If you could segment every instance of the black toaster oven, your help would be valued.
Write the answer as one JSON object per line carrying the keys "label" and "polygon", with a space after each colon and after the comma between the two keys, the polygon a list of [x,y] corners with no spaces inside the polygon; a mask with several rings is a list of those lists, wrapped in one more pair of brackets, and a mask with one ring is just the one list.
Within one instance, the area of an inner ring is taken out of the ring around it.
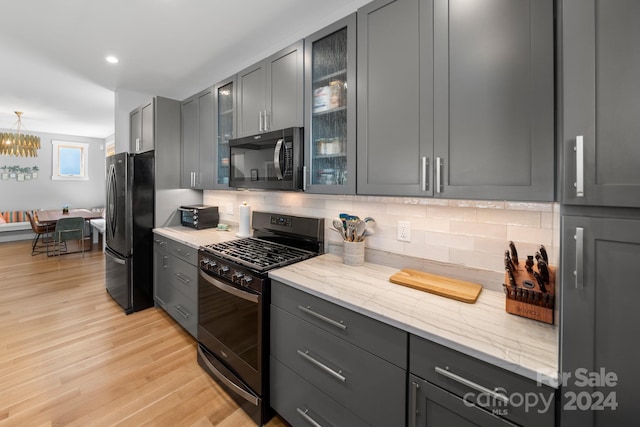
{"label": "black toaster oven", "polygon": [[180,216],[182,226],[198,229],[212,228],[217,227],[219,219],[218,206],[211,206],[197,205],[195,206],[182,206],[178,209]]}

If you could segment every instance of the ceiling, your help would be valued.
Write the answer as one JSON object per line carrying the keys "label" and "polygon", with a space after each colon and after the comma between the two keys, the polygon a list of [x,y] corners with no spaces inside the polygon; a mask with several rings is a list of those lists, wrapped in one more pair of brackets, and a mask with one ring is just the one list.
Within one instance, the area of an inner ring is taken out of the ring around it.
{"label": "ceiling", "polygon": [[[23,111],[23,125],[28,131],[105,138],[114,133],[115,91],[124,90],[182,100],[291,43],[354,11],[369,0],[85,0],[22,0],[3,3],[0,36],[0,129],[15,129],[16,117],[14,111]],[[107,54],[119,57],[119,63],[114,65],[105,61]]]}

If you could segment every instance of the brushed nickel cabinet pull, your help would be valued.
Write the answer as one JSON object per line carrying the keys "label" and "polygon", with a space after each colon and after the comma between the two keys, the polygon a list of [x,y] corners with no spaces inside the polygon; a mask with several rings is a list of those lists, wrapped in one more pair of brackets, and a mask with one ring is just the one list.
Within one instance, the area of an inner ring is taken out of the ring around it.
{"label": "brushed nickel cabinet pull", "polygon": [[499,400],[506,404],[509,404],[509,398],[503,394],[485,387],[467,379],[453,373],[448,370],[448,368],[444,369],[436,366],[435,369],[436,373],[446,377],[475,390],[479,392],[484,393],[489,395],[495,399]]}
{"label": "brushed nickel cabinet pull", "polygon": [[422,191],[427,191],[429,190],[429,186],[428,171],[429,161],[427,157],[422,157],[422,177],[421,181],[422,187]]}
{"label": "brushed nickel cabinet pull", "polygon": [[576,153],[576,181],[574,185],[576,189],[576,197],[584,197],[584,137],[580,135],[576,137],[576,144],[574,150]]}
{"label": "brushed nickel cabinet pull", "polygon": [[411,427],[417,427],[417,417],[419,412],[418,409],[418,394],[419,384],[413,381],[412,380],[411,387],[411,403],[412,407],[410,408],[411,418]]}
{"label": "brushed nickel cabinet pull", "polygon": [[576,234],[573,236],[576,241],[576,270],[574,271],[575,281],[575,289],[584,289],[584,263],[583,265],[584,258],[584,228],[580,227],[576,227]]}
{"label": "brushed nickel cabinet pull", "polygon": [[182,316],[186,319],[187,319],[190,317],[190,313],[183,311],[183,307],[180,305],[176,305],[178,306],[175,306],[176,311]]}
{"label": "brushed nickel cabinet pull", "polygon": [[323,427],[309,415],[308,414],[308,409],[303,410],[299,408],[296,408],[296,410],[301,417],[308,423],[314,427]]}
{"label": "brushed nickel cabinet pull", "polygon": [[189,285],[190,281],[190,280],[179,273],[177,273],[175,274],[178,279],[184,283],[184,284]]}
{"label": "brushed nickel cabinet pull", "polygon": [[298,309],[322,321],[340,329],[345,330],[348,328],[342,321],[337,321],[329,318],[310,309],[310,306],[305,307],[298,304]]}
{"label": "brushed nickel cabinet pull", "polygon": [[443,162],[441,158],[440,157],[436,157],[436,192],[438,193],[442,193],[442,170]]}
{"label": "brushed nickel cabinet pull", "polygon": [[337,372],[314,358],[308,354],[308,349],[307,351],[297,350],[297,353],[306,360],[317,367],[342,382],[346,382],[346,377],[340,374],[342,371]]}

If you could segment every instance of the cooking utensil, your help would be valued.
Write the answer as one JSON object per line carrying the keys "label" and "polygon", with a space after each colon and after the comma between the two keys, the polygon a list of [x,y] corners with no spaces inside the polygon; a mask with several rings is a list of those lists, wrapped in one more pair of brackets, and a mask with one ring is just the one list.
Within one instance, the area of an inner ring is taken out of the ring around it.
{"label": "cooking utensil", "polygon": [[367,228],[367,224],[363,221],[359,220],[355,222],[355,226],[356,240],[354,241],[362,241]]}
{"label": "cooking utensil", "polygon": [[346,233],[345,235],[346,230],[346,226],[344,222],[342,220],[338,219],[334,219],[332,223],[333,227],[333,229],[339,233],[343,239],[344,240],[346,240]]}
{"label": "cooking utensil", "polygon": [[348,221],[347,224],[347,239],[345,240],[352,242],[357,241],[355,240],[356,234],[356,221]]}
{"label": "cooking utensil", "polygon": [[373,235],[375,232],[376,225],[376,221],[372,218],[370,217],[366,217],[362,220],[365,222],[366,228],[366,235]]}

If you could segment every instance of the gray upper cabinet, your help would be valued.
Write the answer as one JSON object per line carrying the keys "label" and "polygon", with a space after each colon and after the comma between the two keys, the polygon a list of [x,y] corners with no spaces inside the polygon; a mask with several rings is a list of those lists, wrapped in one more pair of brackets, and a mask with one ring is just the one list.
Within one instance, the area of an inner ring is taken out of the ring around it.
{"label": "gray upper cabinet", "polygon": [[554,21],[552,0],[493,0],[478,2],[463,0],[434,0],[434,155],[435,193],[448,198],[469,198],[554,201],[555,146],[554,141]]}
{"label": "gray upper cabinet", "polygon": [[302,127],[304,122],[303,111],[303,76],[304,42],[301,40],[266,59],[243,70],[237,76],[237,131],[239,137],[295,126]]}
{"label": "gray upper cabinet", "polygon": [[181,184],[183,188],[202,189],[209,189],[214,188],[214,170],[215,166],[214,157],[214,95],[212,89],[209,88],[181,102],[182,119],[181,148]]}
{"label": "gray upper cabinet", "polygon": [[131,112],[130,115],[130,152],[135,153],[139,153],[154,150],[155,146],[154,141],[154,101],[152,99]]}
{"label": "gray upper cabinet", "polygon": [[368,4],[358,10],[357,21],[358,44],[357,93],[357,193],[383,195],[429,195],[433,192],[426,184],[427,161],[432,157],[433,147],[432,130],[432,102],[428,102],[432,97],[432,66],[431,13],[425,2],[419,5],[419,0],[379,0]]}
{"label": "gray upper cabinet", "polygon": [[356,14],[354,13],[345,18],[305,38],[305,162],[307,174],[305,191],[316,193],[335,194],[354,194],[356,177],[356,83]]}
{"label": "gray upper cabinet", "polygon": [[[637,404],[637,392],[640,381],[640,371],[638,367],[638,347],[634,340],[640,320],[636,303],[640,298],[640,289],[637,285],[638,279],[637,266],[640,259],[640,220],[575,216],[563,216],[562,267],[561,346],[561,372],[571,374],[562,390],[561,426],[566,427],[629,426],[638,424],[640,411]],[[615,383],[593,385],[594,374],[603,381],[616,375]],[[591,379],[590,385],[582,381],[588,374]],[[577,377],[578,369],[583,370],[581,378]]]}
{"label": "gray upper cabinet", "polygon": [[640,74],[640,2],[633,0],[563,0],[562,5],[562,37],[563,153],[564,159],[563,176],[563,202],[567,204],[632,207],[640,207],[640,86],[637,81]]}
{"label": "gray upper cabinet", "polygon": [[363,7],[358,13],[358,193],[369,194],[524,200],[554,200],[554,95],[553,0],[490,0],[477,7],[475,3],[461,0],[379,0]]}
{"label": "gray upper cabinet", "polygon": [[215,149],[216,175],[214,186],[217,189],[228,189],[230,156],[229,151],[229,140],[235,137],[236,133],[236,78],[235,75],[220,82],[214,86],[214,135],[216,139]]}

